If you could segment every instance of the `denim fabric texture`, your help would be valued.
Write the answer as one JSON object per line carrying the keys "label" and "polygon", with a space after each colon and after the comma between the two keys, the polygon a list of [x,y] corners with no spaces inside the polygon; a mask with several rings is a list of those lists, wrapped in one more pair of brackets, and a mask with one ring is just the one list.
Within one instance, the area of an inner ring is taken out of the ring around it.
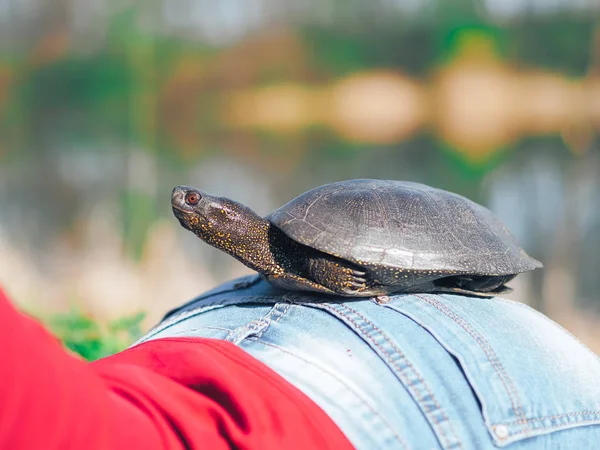
{"label": "denim fabric texture", "polygon": [[589,450],[600,449],[600,358],[551,320],[525,305],[500,298],[484,298],[444,294],[395,295],[381,301],[374,299],[325,298],[307,293],[277,291],[256,275],[227,283],[170,312],[163,321],[138,342],[169,337],[208,337],[232,342],[270,367],[310,397],[327,412],[358,449],[558,449]]}

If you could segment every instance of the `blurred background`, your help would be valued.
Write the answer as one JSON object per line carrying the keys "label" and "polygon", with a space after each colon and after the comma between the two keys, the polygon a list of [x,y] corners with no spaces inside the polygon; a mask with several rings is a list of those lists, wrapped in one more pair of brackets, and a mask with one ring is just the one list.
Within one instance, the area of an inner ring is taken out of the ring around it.
{"label": "blurred background", "polygon": [[489,207],[503,219],[529,253],[544,263],[546,268],[516,278],[510,298],[528,303],[556,320],[600,353],[600,150],[600,1],[594,0],[163,0],[0,0],[0,281],[21,307],[44,318],[60,317],[62,332],[105,324],[105,336],[121,327],[135,334],[153,324],[165,311],[228,279],[249,271],[227,255],[211,248],[180,227],[169,209],[171,187],[183,183],[238,200],[264,215],[312,187],[342,179],[373,178],[418,181],[462,194]]}

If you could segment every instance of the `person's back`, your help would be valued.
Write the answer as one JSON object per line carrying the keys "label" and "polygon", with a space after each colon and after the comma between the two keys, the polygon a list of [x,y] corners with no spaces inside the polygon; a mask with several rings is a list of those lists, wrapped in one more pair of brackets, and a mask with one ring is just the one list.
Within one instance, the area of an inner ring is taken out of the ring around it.
{"label": "person's back", "polygon": [[501,447],[520,449],[552,448],[591,449],[600,447],[600,359],[555,323],[527,306],[503,299],[443,294],[396,295],[388,298],[349,300],[341,297],[333,299],[310,294],[277,291],[256,275],[224,285],[173,311],[139,342],[171,337],[208,337],[232,342],[273,369],[315,401],[334,421],[358,449],[404,448],[409,449],[479,449]]}

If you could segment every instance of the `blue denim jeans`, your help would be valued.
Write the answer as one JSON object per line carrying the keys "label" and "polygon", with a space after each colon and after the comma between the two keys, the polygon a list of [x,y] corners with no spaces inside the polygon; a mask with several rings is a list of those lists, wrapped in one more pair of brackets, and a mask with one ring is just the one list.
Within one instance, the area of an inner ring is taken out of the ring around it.
{"label": "blue denim jeans", "polygon": [[326,303],[312,294],[277,291],[256,275],[222,285],[172,312],[140,341],[176,336],[216,338],[232,342],[269,366],[315,401],[336,422],[357,449],[484,449],[502,447],[509,449],[600,449],[600,359],[568,333],[543,315],[524,305],[499,298],[485,299],[466,296],[425,294],[392,296],[387,300],[334,298]]}

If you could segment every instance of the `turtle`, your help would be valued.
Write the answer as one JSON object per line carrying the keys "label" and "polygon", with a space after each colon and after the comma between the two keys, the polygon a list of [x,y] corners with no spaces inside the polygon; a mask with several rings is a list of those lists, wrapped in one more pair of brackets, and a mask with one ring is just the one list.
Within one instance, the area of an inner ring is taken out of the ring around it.
{"label": "turtle", "polygon": [[224,251],[260,274],[276,287],[296,291],[308,291],[352,297],[376,297],[399,293],[454,292],[492,297],[511,290],[505,284],[520,273],[539,268],[543,265],[524,251],[504,224],[488,209],[460,195],[415,182],[389,180],[357,179],[326,184],[308,191],[263,218],[246,206],[228,198],[213,196],[193,187],[177,185],[172,192],[171,202],[173,213],[183,227],[191,231],[208,244]]}

